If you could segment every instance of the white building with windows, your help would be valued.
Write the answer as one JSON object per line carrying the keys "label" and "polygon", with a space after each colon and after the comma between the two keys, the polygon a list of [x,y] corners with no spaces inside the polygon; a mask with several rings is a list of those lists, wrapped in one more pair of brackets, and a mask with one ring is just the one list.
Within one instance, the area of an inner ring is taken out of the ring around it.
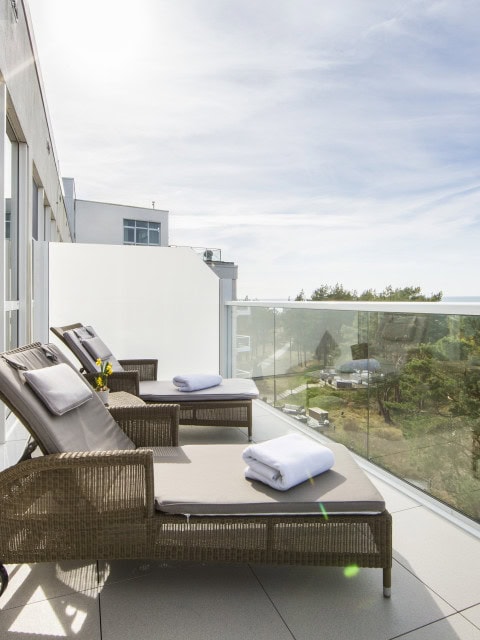
{"label": "white building with windows", "polygon": [[63,178],[66,208],[73,232],[74,241],[80,243],[119,244],[164,247],[169,246],[168,211],[151,208],[147,208],[77,199],[75,189],[74,178]]}

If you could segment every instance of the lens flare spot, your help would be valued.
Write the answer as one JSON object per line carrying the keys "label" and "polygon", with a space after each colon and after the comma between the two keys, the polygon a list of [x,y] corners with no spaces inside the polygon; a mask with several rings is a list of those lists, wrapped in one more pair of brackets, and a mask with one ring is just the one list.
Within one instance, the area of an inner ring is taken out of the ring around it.
{"label": "lens flare spot", "polygon": [[360,570],[358,566],[354,565],[351,565],[344,568],[344,576],[347,578],[352,578],[356,576],[359,572]]}
{"label": "lens flare spot", "polygon": [[322,514],[327,521],[328,519],[328,514],[323,504],[324,503],[319,503],[319,508]]}

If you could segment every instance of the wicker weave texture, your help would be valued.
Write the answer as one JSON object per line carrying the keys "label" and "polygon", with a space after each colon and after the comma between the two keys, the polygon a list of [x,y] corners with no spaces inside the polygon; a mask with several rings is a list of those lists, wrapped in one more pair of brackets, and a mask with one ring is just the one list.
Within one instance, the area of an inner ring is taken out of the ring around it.
{"label": "wicker weave texture", "polygon": [[115,421],[138,447],[159,446],[178,446],[178,436],[179,406],[172,404],[148,404],[137,406],[110,407],[110,412]]}
{"label": "wicker weave texture", "polygon": [[388,582],[392,560],[391,515],[387,512],[377,515],[327,516],[200,516],[190,517],[154,512],[152,451],[138,451],[56,454],[27,461],[0,473],[0,496],[2,517],[0,521],[0,561],[5,562],[30,562],[72,559],[98,559],[153,558],[167,560],[242,562],[328,566],[345,566],[354,564],[360,567],[384,568],[384,580]]}
{"label": "wicker weave texture", "polygon": [[246,427],[248,432],[249,439],[251,439],[252,433],[252,400],[236,401],[220,401],[182,402],[180,405],[180,423],[185,425]]}
{"label": "wicker weave texture", "polygon": [[[0,473],[0,570],[3,563],[44,562],[74,559],[79,560],[145,558],[173,560],[240,562],[337,566],[357,565],[361,567],[383,568],[383,585],[388,591],[391,581],[392,549],[392,521],[388,511],[378,515],[252,516],[198,516],[168,515],[154,511],[153,454],[151,450],[67,453],[48,455],[24,461]],[[178,405],[149,404],[137,406],[111,407],[112,416],[138,446],[178,446],[178,420],[180,409]],[[35,424],[31,424],[23,417],[24,424],[35,438]],[[201,410],[219,409],[203,403]],[[0,398],[16,410],[3,395],[0,388]],[[240,403],[236,409],[249,411]]]}
{"label": "wicker weave texture", "polygon": [[[234,401],[230,400],[214,401],[203,401],[181,402],[180,424],[198,426],[227,426],[247,428],[249,440],[252,436],[252,400]],[[157,359],[129,359],[119,361],[123,368],[124,372],[114,372],[109,378],[109,387],[111,391],[116,392],[124,391],[137,396],[139,395],[139,381],[157,381],[158,363]],[[51,327],[51,331],[68,347],[70,348],[64,337],[65,331],[84,327],[80,322],[60,327]],[[86,377],[93,386],[96,374],[92,372],[86,372]]]}

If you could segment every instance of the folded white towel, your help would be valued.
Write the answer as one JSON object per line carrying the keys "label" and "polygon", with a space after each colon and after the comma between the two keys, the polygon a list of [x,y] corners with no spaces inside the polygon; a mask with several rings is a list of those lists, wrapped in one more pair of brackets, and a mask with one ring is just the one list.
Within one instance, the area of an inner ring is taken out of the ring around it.
{"label": "folded white towel", "polygon": [[223,377],[217,374],[189,374],[185,375],[178,375],[173,378],[173,384],[181,391],[189,392],[209,388],[221,384]]}
{"label": "folded white towel", "polygon": [[245,469],[245,478],[261,481],[278,490],[287,490],[292,487],[330,469],[334,463],[334,454],[330,449],[306,437],[296,434],[291,434],[247,447],[243,453],[243,458],[249,466]]}

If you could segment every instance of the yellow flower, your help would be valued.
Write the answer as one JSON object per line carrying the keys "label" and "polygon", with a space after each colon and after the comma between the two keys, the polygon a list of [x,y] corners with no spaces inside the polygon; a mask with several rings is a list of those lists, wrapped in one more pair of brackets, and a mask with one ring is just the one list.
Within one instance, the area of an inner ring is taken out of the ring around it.
{"label": "yellow flower", "polygon": [[96,389],[100,390],[104,389],[108,387],[108,378],[113,372],[113,367],[109,361],[103,362],[101,358],[96,359],[96,364],[99,368],[98,374],[95,379]]}

